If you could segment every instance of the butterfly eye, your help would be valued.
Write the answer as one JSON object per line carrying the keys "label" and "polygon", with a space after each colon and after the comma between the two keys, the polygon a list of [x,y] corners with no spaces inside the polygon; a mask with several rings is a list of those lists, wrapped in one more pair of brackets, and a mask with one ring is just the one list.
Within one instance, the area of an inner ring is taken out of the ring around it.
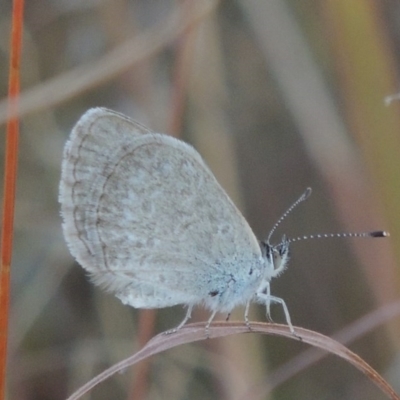
{"label": "butterfly eye", "polygon": [[279,253],[280,257],[287,257],[289,254],[289,242],[286,237],[287,236],[283,236],[282,241],[277,247],[276,245],[276,249]]}

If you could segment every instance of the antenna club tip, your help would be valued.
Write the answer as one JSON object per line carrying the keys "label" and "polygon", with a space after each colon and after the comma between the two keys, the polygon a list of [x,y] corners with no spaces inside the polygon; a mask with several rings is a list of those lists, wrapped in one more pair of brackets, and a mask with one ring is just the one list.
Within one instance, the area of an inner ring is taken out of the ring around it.
{"label": "antenna club tip", "polygon": [[311,195],[312,191],[311,187],[307,187],[301,198],[302,201],[306,200],[310,195]]}
{"label": "antenna club tip", "polygon": [[390,237],[390,233],[385,231],[373,231],[375,232],[370,232],[370,236],[373,237],[379,238],[380,237]]}

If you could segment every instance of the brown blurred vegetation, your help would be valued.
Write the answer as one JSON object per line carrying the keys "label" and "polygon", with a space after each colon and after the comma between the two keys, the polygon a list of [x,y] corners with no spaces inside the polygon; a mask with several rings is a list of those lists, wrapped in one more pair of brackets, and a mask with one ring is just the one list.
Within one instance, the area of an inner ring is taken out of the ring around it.
{"label": "brown blurred vegetation", "polygon": [[[394,0],[305,0],[301,1],[267,0],[222,1],[198,23],[188,23],[199,8],[213,1],[127,0],[101,1],[39,0],[26,2],[23,66],[22,126],[13,265],[8,387],[10,399],[33,400],[62,399],[103,369],[139,349],[150,336],[177,324],[185,312],[179,307],[146,313],[123,306],[118,300],[92,286],[68,252],[62,236],[57,198],[62,150],[71,128],[85,109],[100,105],[125,113],[156,131],[173,134],[195,145],[244,214],[259,238],[264,238],[281,213],[310,185],[314,195],[281,226],[275,240],[284,233],[291,237],[313,233],[385,229],[391,232],[391,240],[340,239],[293,243],[288,271],[272,284],[272,293],[286,299],[294,324],[330,335],[362,316],[397,299],[400,291],[399,257],[400,217],[400,102],[385,106],[384,97],[399,91],[400,53],[400,3]],[[274,370],[307,347],[284,339],[245,335],[189,345],[153,358],[144,370],[134,369],[105,383],[93,392],[92,399],[265,399],[379,399],[381,395],[365,377],[340,360],[328,357],[280,385],[271,395],[266,391]],[[352,344],[351,348],[383,374],[399,389],[399,319],[391,319]],[[10,14],[10,1],[0,0],[0,66],[2,99],[6,97]],[[252,306],[252,319],[265,320],[264,308]],[[279,306],[271,310],[276,321],[284,321]],[[208,317],[201,310],[193,316],[197,321]],[[0,120],[4,121],[4,102],[0,104]],[[243,310],[237,310],[232,317],[242,319]],[[256,396],[258,385],[265,385]]]}

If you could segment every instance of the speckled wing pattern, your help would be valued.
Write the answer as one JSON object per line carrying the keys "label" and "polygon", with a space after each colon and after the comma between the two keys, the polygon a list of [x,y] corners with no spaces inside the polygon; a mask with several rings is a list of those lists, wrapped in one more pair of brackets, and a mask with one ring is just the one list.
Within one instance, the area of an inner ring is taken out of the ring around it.
{"label": "speckled wing pattern", "polygon": [[119,297],[122,301],[135,307],[152,308],[163,307],[179,304],[197,304],[210,293],[210,280],[215,280],[216,288],[225,284],[231,274],[240,273],[239,269],[252,262],[259,262],[261,257],[259,245],[248,224],[221,187],[200,156],[190,145],[166,135],[153,133],[146,128],[122,115],[102,108],[94,108],[85,113],[73,129],[70,139],[65,146],[60,187],[60,199],[64,233],[71,253],[90,274],[94,281]]}

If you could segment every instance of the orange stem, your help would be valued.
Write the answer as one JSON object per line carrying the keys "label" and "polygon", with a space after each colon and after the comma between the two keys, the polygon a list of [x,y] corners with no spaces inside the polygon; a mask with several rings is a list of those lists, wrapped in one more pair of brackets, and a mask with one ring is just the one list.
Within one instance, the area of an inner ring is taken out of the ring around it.
{"label": "orange stem", "polygon": [[4,188],[1,245],[0,295],[0,400],[5,399],[6,371],[8,330],[10,289],[10,270],[12,250],[15,194],[18,153],[19,125],[19,121],[17,116],[18,100],[20,89],[20,69],[23,26],[23,20],[24,0],[14,0],[13,4],[10,59],[9,86],[9,117],[7,122],[6,145]]}

